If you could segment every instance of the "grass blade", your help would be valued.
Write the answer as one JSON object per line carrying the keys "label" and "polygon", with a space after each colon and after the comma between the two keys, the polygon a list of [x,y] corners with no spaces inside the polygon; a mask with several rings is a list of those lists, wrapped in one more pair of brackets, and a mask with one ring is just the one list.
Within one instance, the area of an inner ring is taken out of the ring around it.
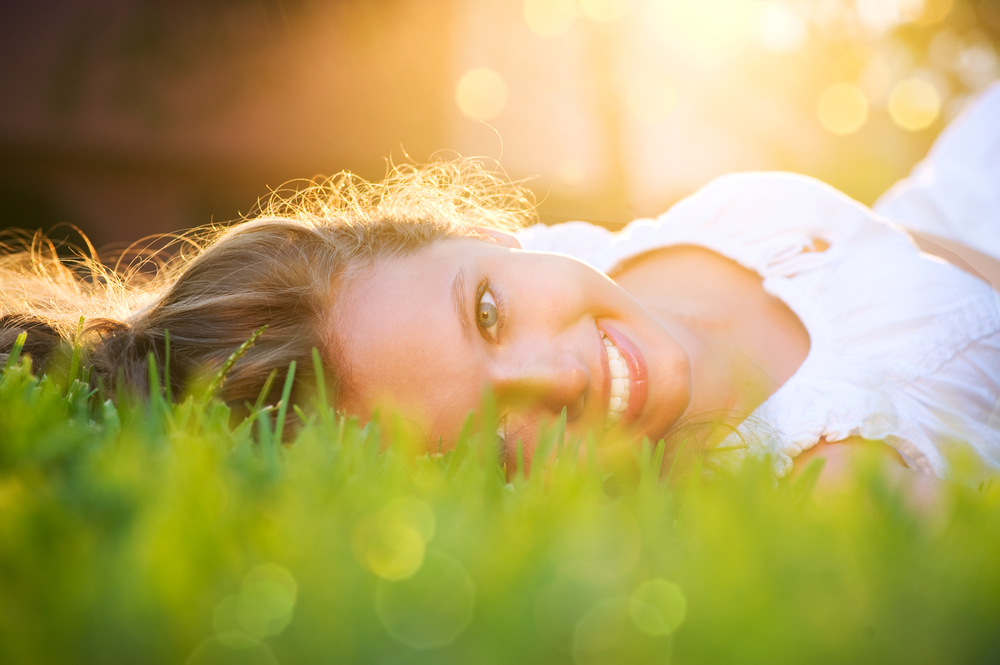
{"label": "grass blade", "polygon": [[151,401],[159,402],[161,397],[161,385],[159,379],[159,375],[154,353],[150,351],[147,357],[148,367],[149,396]]}
{"label": "grass blade", "polygon": [[325,372],[319,351],[314,347],[312,350],[312,357],[314,372],[316,378],[317,394],[317,408],[323,423],[328,429],[332,431],[334,424],[332,417],[332,411],[330,402],[328,400],[327,388],[325,378]]}
{"label": "grass blade", "polygon": [[170,335],[168,330],[164,330],[164,346],[165,350],[164,371],[164,383],[166,398],[168,404],[173,402],[172,396],[171,375],[170,370],[171,360]]}
{"label": "grass blade", "polygon": [[282,392],[282,397],[278,407],[277,421],[275,427],[275,441],[280,443],[283,439],[283,428],[285,420],[296,370],[296,361],[292,361],[289,366]]}
{"label": "grass blade", "polygon": [[256,403],[253,405],[252,412],[256,413],[262,409],[278,372],[277,368],[274,368],[269,374],[258,396]]}
{"label": "grass blade", "polygon": [[203,400],[207,402],[215,395],[228,373],[235,364],[253,345],[265,330],[268,327],[265,325],[256,330],[247,341],[242,344],[229,356],[220,369],[214,376],[206,388],[204,393]]}
{"label": "grass blade", "polygon": [[23,347],[26,341],[27,332],[22,332],[17,337],[6,362],[4,370],[5,373],[15,366],[19,360]]}
{"label": "grass blade", "polygon": [[826,462],[826,458],[818,457],[811,460],[806,467],[796,479],[792,482],[793,496],[796,501],[803,501],[810,496],[815,487]]}

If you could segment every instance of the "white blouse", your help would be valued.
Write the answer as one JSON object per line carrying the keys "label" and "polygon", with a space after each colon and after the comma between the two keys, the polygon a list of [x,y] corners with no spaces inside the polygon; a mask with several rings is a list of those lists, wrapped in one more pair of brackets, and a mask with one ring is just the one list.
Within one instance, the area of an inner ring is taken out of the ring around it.
{"label": "white blouse", "polygon": [[937,258],[920,253],[906,232],[834,189],[809,177],[780,173],[749,173],[721,176],[656,219],[638,219],[617,233],[582,222],[530,227],[518,235],[524,249],[569,254],[607,273],[638,254],[669,246],[694,245],[714,251],[761,275],[764,290],[783,301],[800,318],[810,337],[810,352],[796,373],[751,414],[723,445],[750,445],[741,454],[770,453],[779,475],[789,472],[793,458],[822,439],[832,442],[855,436],[884,441],[899,451],[910,466],[943,477],[949,474],[949,462],[964,456],[988,475],[1000,471],[1000,319],[995,292],[988,284]]}

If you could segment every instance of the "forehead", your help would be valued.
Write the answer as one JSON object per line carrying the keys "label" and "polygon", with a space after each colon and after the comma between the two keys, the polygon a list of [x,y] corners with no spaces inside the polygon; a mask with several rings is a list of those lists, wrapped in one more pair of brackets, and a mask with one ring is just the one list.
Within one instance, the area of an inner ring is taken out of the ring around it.
{"label": "forehead", "polygon": [[[362,267],[345,279],[331,315],[332,337],[342,360],[343,390],[342,408],[366,419],[374,406],[398,408],[424,420],[422,425],[436,430],[455,426],[440,419],[461,419],[478,404],[482,376],[477,357],[465,333],[459,313],[472,306],[476,286],[470,264],[494,248],[488,243],[474,239],[456,238],[439,241],[410,254],[376,260],[372,265]],[[465,276],[463,309],[456,308],[455,280],[461,274]]]}

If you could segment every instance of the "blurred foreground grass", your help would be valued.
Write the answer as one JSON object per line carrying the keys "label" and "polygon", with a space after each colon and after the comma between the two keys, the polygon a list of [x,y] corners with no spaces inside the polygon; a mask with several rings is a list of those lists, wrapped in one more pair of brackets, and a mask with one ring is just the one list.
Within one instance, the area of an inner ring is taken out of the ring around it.
{"label": "blurred foreground grass", "polygon": [[639,478],[622,486],[592,467],[563,464],[508,485],[492,456],[478,455],[482,435],[470,429],[459,448],[442,456],[415,456],[399,444],[379,453],[379,432],[323,411],[308,421],[290,447],[274,444],[273,426],[291,414],[269,413],[232,430],[224,406],[190,400],[170,408],[163,399],[114,407],[76,382],[33,378],[25,361],[9,366],[0,381],[0,663],[692,663],[999,662],[1000,651],[1000,487],[956,491],[928,514],[917,514],[875,474],[865,478],[857,492],[817,506],[806,487],[770,480],[763,464],[714,482],[661,482],[649,450],[637,451]]}

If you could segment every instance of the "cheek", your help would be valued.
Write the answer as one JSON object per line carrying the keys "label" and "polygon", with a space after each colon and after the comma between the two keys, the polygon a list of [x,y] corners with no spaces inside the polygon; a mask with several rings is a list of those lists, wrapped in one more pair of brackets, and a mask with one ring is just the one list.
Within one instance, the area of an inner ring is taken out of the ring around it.
{"label": "cheek", "polygon": [[457,362],[453,354],[443,354],[436,345],[430,349],[398,344],[373,357],[367,354],[354,363],[342,408],[345,412],[369,420],[374,412],[397,415],[419,429],[427,442],[434,442],[441,436],[446,441],[453,442],[468,414],[478,408],[482,387],[482,373],[474,371],[470,364]]}

